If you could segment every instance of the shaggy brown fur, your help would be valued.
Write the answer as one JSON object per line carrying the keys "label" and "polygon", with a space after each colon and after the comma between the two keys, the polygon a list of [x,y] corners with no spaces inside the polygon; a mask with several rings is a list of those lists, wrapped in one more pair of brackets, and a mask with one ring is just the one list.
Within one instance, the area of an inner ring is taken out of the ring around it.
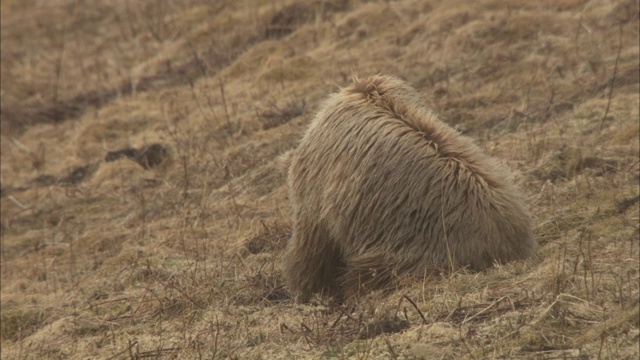
{"label": "shaggy brown fur", "polygon": [[365,80],[356,80],[354,84],[329,98],[311,123],[298,148],[282,159],[289,164],[288,182],[294,217],[293,235],[288,244],[284,270],[289,288],[300,302],[307,302],[313,293],[348,296],[364,287],[369,289],[387,285],[398,275],[408,273],[423,274],[431,269],[452,269],[462,267],[481,270],[493,265],[534,255],[536,244],[532,235],[530,215],[521,197],[511,184],[504,169],[468,139],[437,119],[414,89],[397,78],[385,76],[373,76]]}

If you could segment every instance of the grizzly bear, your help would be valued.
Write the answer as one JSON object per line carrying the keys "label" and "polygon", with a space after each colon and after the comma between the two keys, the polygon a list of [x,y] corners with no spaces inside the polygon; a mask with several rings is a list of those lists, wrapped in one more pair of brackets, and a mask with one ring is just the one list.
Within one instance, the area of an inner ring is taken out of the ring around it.
{"label": "grizzly bear", "polygon": [[293,230],[284,257],[284,273],[288,287],[298,302],[307,302],[314,293],[343,297],[374,289],[388,287],[396,277],[405,274],[423,275],[429,271],[452,270],[464,267],[477,272],[498,263],[531,257],[537,247],[532,232],[532,220],[523,198],[516,190],[505,169],[469,139],[437,119],[416,90],[396,77],[377,75],[363,80],[355,79],[353,84],[330,97],[315,116],[296,149],[284,157],[288,171],[288,186],[293,215]]}

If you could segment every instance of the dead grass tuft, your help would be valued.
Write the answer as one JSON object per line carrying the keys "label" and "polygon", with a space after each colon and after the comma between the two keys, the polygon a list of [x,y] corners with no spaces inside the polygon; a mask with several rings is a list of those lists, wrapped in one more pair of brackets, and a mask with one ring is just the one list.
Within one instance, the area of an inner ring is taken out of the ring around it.
{"label": "dead grass tuft", "polygon": [[299,102],[291,102],[281,107],[274,102],[269,102],[267,109],[258,112],[258,115],[263,124],[263,130],[282,125],[299,116],[305,114],[306,110],[306,102],[302,100]]}
{"label": "dead grass tuft", "polygon": [[262,222],[263,229],[257,234],[246,241],[245,244],[246,250],[251,254],[257,254],[265,252],[277,252],[283,250],[291,234],[291,227],[287,225],[281,225],[277,221],[267,225],[266,223]]}
{"label": "dead grass tuft", "polygon": [[265,31],[265,37],[278,39],[291,33],[302,24],[314,21],[328,21],[330,13],[342,11],[347,9],[349,2],[348,0],[315,0],[306,2],[295,2],[286,6],[274,14],[270,20]]}
{"label": "dead grass tuft", "polygon": [[9,340],[13,342],[20,341],[32,334],[36,332],[48,323],[47,319],[47,315],[44,311],[37,309],[13,308],[15,309],[7,309],[3,310],[1,318],[1,337],[2,341]]}

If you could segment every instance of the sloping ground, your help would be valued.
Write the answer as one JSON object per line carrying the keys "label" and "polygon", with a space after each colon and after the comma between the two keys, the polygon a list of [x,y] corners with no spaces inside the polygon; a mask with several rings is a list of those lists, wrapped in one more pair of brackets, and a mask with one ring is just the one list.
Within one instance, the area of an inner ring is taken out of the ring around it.
{"label": "sloping ground", "polygon": [[[335,0],[245,1],[57,1],[2,1],[1,140],[1,355],[6,359],[169,358],[402,358],[447,359],[524,358],[637,359],[639,355],[639,64],[638,3],[634,1],[577,0],[524,2],[515,0],[445,1],[410,0],[389,2]],[[541,246],[538,259],[500,266],[482,273],[461,272],[418,281],[407,279],[391,294],[371,294],[350,305],[333,305],[320,298],[312,305],[294,305],[283,285],[280,267],[282,251],[290,233],[289,206],[277,156],[294,147],[323,98],[352,78],[380,72],[401,76],[420,90],[442,119],[474,139],[511,168],[528,196]]]}

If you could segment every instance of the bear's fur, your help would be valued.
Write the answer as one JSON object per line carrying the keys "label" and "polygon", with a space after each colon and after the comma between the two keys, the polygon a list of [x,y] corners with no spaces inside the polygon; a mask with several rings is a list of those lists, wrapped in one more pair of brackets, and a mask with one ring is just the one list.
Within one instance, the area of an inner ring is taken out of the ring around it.
{"label": "bear's fur", "polygon": [[530,257],[535,253],[536,243],[533,237],[531,217],[523,199],[511,183],[505,170],[470,140],[437,119],[414,89],[397,78],[378,75],[361,80],[331,96],[312,121],[297,148],[281,159],[288,168],[288,183],[294,219],[293,232],[284,257],[284,272],[289,288],[299,302],[307,302],[314,293],[351,297],[358,291],[388,286],[396,276],[408,273],[422,275],[431,270],[465,268],[481,270],[498,263]]}

